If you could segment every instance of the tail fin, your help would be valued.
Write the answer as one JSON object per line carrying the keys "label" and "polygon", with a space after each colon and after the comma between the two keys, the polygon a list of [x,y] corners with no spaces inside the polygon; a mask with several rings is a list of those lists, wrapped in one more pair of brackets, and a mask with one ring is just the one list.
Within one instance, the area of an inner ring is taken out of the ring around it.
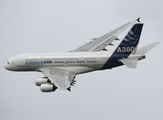
{"label": "tail fin", "polygon": [[143,55],[149,51],[153,48],[160,43],[162,42],[153,42],[155,43],[151,43],[139,49],[138,49],[136,53],[141,54]]}
{"label": "tail fin", "polygon": [[137,48],[141,34],[142,28],[143,28],[143,24],[135,24],[130,30],[120,44],[116,49],[111,56],[107,61],[102,68],[103,69],[105,69],[115,67],[120,65],[119,61],[123,58],[123,61],[120,61],[124,64],[128,63],[131,62],[129,63],[134,63],[134,65],[133,64],[129,66],[133,66],[135,67],[135,66],[137,62],[137,61],[132,60],[128,61],[124,60],[131,54],[135,54],[137,50]]}
{"label": "tail fin", "polygon": [[131,54],[132,52],[133,54],[136,53],[137,49],[137,48],[141,34],[142,28],[143,28],[143,24],[135,24],[127,34],[123,40],[117,48],[114,53],[119,53],[124,55],[128,55],[127,56]]}

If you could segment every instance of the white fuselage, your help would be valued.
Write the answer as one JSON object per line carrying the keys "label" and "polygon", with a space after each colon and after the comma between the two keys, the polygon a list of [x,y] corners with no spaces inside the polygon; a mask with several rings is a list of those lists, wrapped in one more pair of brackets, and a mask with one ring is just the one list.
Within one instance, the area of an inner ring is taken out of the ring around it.
{"label": "white fuselage", "polygon": [[72,70],[77,74],[88,72],[96,70],[100,70],[109,58],[112,55],[108,52],[67,52],[65,53],[42,53],[38,54],[34,53],[28,54],[23,54],[15,56],[9,59],[5,66],[6,69],[14,71],[43,71],[45,67],[46,68],[49,67],[53,67],[57,69],[64,70],[72,71]]}

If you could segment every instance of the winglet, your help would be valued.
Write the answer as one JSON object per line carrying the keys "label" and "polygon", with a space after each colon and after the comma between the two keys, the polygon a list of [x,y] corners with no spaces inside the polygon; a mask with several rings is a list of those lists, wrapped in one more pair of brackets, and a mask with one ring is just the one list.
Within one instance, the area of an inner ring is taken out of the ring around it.
{"label": "winglet", "polygon": [[140,17],[136,19],[139,23],[140,21]]}
{"label": "winglet", "polygon": [[68,88],[66,89],[71,92],[71,87],[70,87]]}

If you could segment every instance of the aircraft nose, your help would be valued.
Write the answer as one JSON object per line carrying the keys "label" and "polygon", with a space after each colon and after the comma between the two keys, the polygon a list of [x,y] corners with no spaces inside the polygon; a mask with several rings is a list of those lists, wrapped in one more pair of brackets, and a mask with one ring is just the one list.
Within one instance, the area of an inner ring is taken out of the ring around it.
{"label": "aircraft nose", "polygon": [[9,70],[9,65],[6,63],[5,62],[4,68],[8,70]]}

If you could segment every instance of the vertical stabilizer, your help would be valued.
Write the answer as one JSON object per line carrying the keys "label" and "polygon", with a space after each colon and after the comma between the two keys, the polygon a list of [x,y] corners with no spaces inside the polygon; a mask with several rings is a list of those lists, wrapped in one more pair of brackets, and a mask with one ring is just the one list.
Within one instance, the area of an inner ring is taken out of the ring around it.
{"label": "vertical stabilizer", "polygon": [[128,55],[132,53],[130,52],[136,53],[137,48],[141,34],[142,28],[143,28],[143,24],[135,24],[127,34],[120,44],[117,48],[114,53],[117,53],[115,54],[119,53],[125,55],[125,54]]}
{"label": "vertical stabilizer", "polygon": [[118,60],[119,60],[123,58],[128,58],[128,57],[131,53],[134,54],[136,53],[137,49],[137,48],[141,34],[143,26],[143,24],[142,23],[138,24],[140,23],[136,24],[129,30],[129,31],[122,41],[116,49],[108,60],[104,65],[102,69],[105,69],[114,67],[119,66],[119,64]]}

